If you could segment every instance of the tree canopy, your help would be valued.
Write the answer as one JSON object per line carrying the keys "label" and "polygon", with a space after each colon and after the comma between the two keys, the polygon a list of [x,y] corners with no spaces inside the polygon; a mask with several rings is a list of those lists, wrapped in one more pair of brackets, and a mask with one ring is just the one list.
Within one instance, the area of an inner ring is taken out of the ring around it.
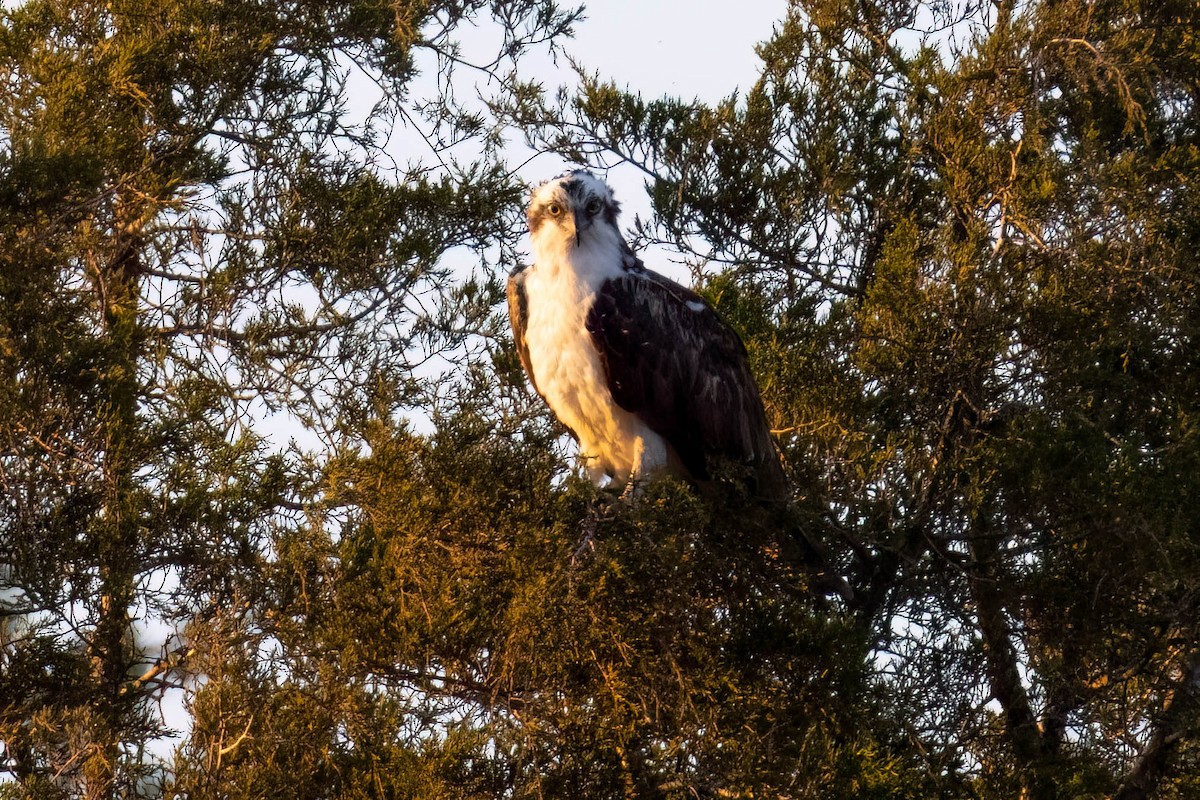
{"label": "tree canopy", "polygon": [[[1200,363],[1200,12],[1191,1],[1084,0],[978,3],[797,0],[760,47],[761,78],[719,104],[643,96],[581,69],[579,87],[550,92],[521,66],[530,50],[566,47],[579,13],[544,0],[474,3],[31,0],[4,12],[0,43],[0,685],[0,796],[61,797],[792,798],[1188,798],[1200,791]],[[786,513],[760,509],[731,482],[706,495],[664,478],[635,502],[617,501],[576,478],[562,431],[528,389],[501,319],[500,279],[519,260],[522,187],[502,159],[512,133],[576,163],[642,169],[655,214],[632,234],[686,256],[702,291],[745,340],[794,490]],[[464,57],[457,31],[485,18],[501,33],[494,62]],[[459,99],[453,76],[464,69],[492,77],[486,105]],[[434,96],[415,96],[420,66],[437,72]],[[351,103],[366,81],[378,102],[368,115]],[[397,158],[396,131],[419,132],[419,145]],[[273,416],[297,436],[289,447],[267,433]]]}

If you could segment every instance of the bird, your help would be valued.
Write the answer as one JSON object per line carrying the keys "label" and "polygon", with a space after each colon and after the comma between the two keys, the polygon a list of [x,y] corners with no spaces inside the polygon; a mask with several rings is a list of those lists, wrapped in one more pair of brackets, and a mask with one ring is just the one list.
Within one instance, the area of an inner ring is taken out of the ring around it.
{"label": "bird", "polygon": [[532,260],[513,269],[506,290],[510,320],[519,357],[533,387],[577,442],[582,469],[595,486],[624,488],[623,494],[637,494],[646,481],[665,472],[701,486],[710,485],[732,465],[752,496],[766,503],[786,501],[787,483],[742,340],[701,295],[647,268],[622,236],[617,223],[620,208],[610,187],[588,170],[575,168],[535,187],[527,211]]}

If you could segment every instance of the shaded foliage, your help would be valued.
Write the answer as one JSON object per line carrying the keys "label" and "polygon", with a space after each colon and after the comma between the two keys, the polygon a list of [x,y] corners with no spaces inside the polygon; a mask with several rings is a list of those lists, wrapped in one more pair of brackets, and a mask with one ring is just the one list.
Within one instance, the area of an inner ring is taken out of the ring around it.
{"label": "shaded foliage", "polygon": [[782,431],[798,491],[857,593],[850,609],[873,631],[877,687],[920,750],[929,776],[954,796],[1186,796],[1200,687],[1195,510],[1196,294],[1197,34],[1200,19],[1191,3],[844,4],[800,1],[762,49],[763,76],[748,92],[711,107],[673,99],[647,100],[585,74],[581,94],[547,102],[532,86],[508,113],[529,127],[532,141],[578,159],[627,159],[645,170],[657,218],[639,233],[692,254],[698,273],[725,272],[710,283],[719,308],[747,332],[771,413]]}
{"label": "shaded foliage", "polygon": [[873,770],[905,770],[896,742],[876,740],[857,717],[871,712],[870,691],[863,681],[865,652],[853,625],[836,614],[817,613],[802,573],[771,544],[772,532],[733,529],[687,487],[669,482],[652,485],[638,506],[597,498],[593,489],[572,482],[555,489],[556,458],[528,462],[529,442],[508,442],[476,416],[447,421],[432,440],[397,432],[380,422],[368,438],[369,455],[345,458],[331,468],[364,516],[334,540],[297,542],[290,602],[273,613],[268,629],[285,650],[317,648],[340,675],[366,677],[365,691],[409,698],[409,735],[433,752],[470,747],[472,770],[453,779],[474,787],[472,796],[715,797],[726,791],[776,794],[827,792],[863,797]]}
{"label": "shaded foliage", "polygon": [[[131,2],[30,2],[5,13],[0,31],[0,486],[0,731],[6,796],[341,797],[1188,797],[1196,792],[1200,617],[1196,418],[1198,19],[1190,3],[1087,2],[961,4],[797,2],[761,49],[761,79],[717,105],[645,99],[585,74],[579,91],[550,99],[516,72],[518,55],[566,35],[575,16],[548,3]],[[536,400],[500,327],[497,275],[516,260],[522,190],[498,162],[499,126],[455,95],[456,27],[491,15],[503,32],[491,107],[541,147],[580,161],[628,160],[645,171],[656,217],[633,233],[689,256],[704,294],[744,337],[795,489],[787,511],[760,509],[729,481],[704,494],[664,479],[629,504],[572,478],[562,432]],[[408,167],[397,167],[388,137],[403,129],[425,134]],[[188,729],[171,739],[158,702],[182,702]],[[364,76],[379,82],[371,115],[350,106]],[[437,97],[409,96],[421,65],[439,77]],[[284,447],[264,437],[265,420],[311,438]]]}
{"label": "shaded foliage", "polygon": [[[500,290],[485,268],[467,287],[452,285],[445,254],[459,247],[494,261],[511,259],[517,231],[511,211],[522,190],[497,163],[492,141],[448,94],[427,105],[405,95],[421,56],[451,83],[458,25],[485,15],[502,30],[497,73],[514,66],[519,55],[567,32],[575,15],[546,3],[180,2],[31,2],[7,6],[0,20],[0,415],[0,737],[3,767],[23,793],[103,798],[153,792],[204,793],[215,784],[188,754],[172,769],[168,728],[187,720],[163,717],[154,703],[189,692],[196,735],[241,725],[244,714],[197,690],[236,669],[249,686],[268,686],[267,644],[222,638],[242,611],[261,614],[288,537],[311,527],[300,511],[318,493],[319,457],[270,444],[257,421],[274,413],[329,443],[339,442],[373,403],[395,409],[424,404],[432,393],[413,378],[417,364],[442,352],[460,352],[468,336],[491,329],[487,314]],[[299,693],[279,700],[246,736],[263,748],[272,735],[289,749],[238,784],[251,794],[303,779],[317,795],[330,785],[330,765],[301,766],[306,726],[337,728],[336,709],[305,722],[319,706]],[[438,134],[401,170],[382,146],[395,128],[420,124]],[[473,164],[454,160],[454,145],[479,138]],[[349,105],[367,84],[378,101],[369,113]]]}

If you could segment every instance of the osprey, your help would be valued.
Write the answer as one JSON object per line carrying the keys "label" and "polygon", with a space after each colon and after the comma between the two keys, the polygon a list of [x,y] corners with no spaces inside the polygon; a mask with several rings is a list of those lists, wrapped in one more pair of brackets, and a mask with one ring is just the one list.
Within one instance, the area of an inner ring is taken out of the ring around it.
{"label": "osprey", "polygon": [[784,500],[787,486],[741,340],[699,295],[646,268],[623,239],[616,224],[619,208],[609,187],[586,170],[574,170],[543,184],[534,191],[527,213],[534,264],[517,268],[508,278],[507,293],[510,318],[519,355],[533,386],[578,442],[581,464],[595,485],[610,483],[632,487],[640,479],[665,470],[698,481],[710,480],[714,457],[745,466],[751,491],[763,500]]}

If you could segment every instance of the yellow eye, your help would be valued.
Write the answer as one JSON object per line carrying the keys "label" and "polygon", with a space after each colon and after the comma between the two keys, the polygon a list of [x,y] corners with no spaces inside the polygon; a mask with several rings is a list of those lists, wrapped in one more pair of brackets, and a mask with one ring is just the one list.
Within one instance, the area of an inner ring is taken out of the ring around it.
{"label": "yellow eye", "polygon": [[556,217],[561,215],[563,211],[562,207],[556,203],[552,203],[547,206],[547,211],[552,217]]}

